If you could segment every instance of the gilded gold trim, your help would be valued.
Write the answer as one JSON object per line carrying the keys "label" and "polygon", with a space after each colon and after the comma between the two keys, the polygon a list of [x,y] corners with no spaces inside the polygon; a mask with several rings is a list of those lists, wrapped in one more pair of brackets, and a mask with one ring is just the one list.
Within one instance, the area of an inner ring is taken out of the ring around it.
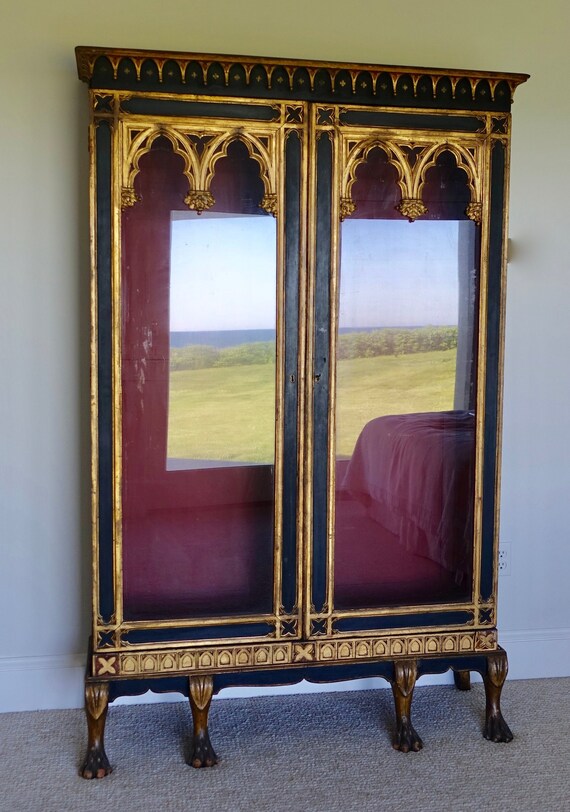
{"label": "gilded gold trim", "polygon": [[297,614],[285,613],[281,611],[277,614],[266,614],[234,615],[222,617],[198,618],[173,618],[166,620],[124,620],[119,628],[114,620],[105,624],[100,617],[96,626],[97,631],[101,631],[116,628],[122,633],[133,631],[160,629],[177,629],[198,627],[202,628],[253,623],[264,623],[275,626],[280,622],[296,620]]}
{"label": "gilded gold trim", "polygon": [[314,640],[296,642],[285,640],[265,644],[224,646],[191,650],[183,648],[153,651],[95,654],[92,663],[94,676],[118,676],[123,677],[195,672],[209,674],[256,669],[263,667],[288,667],[306,664],[320,664],[350,662],[408,657],[472,654],[498,650],[496,629],[483,631],[436,631],[403,635],[390,635],[382,634],[365,637],[334,639],[319,638]]}
{"label": "gilded gold trim", "polygon": [[[416,604],[412,605],[392,606],[377,607],[366,609],[351,609],[341,610],[335,609],[332,615],[335,620],[338,619],[362,617],[377,617],[396,614],[401,615],[405,615],[417,613],[435,613],[445,611],[468,612],[474,612],[478,605],[473,602],[454,603],[450,602],[448,603]],[[322,614],[316,613],[312,615],[313,620],[322,617]]]}

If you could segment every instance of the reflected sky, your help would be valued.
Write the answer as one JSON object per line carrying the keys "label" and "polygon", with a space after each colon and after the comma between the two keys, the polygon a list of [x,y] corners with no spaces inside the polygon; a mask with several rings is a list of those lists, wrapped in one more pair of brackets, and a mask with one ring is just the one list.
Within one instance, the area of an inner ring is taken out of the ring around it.
{"label": "reflected sky", "polygon": [[276,310],[276,220],[269,216],[243,215],[225,215],[221,213],[205,212],[199,216],[193,212],[173,212],[171,223],[170,331],[209,331],[275,328]]}
{"label": "reflected sky", "polygon": [[417,221],[348,219],[342,223],[341,244],[341,295],[339,321],[341,328],[396,326],[449,325],[458,324],[458,221]]}
{"label": "reflected sky", "polygon": [[[347,219],[341,227],[341,270],[343,295],[341,299],[340,326],[344,328],[457,324],[458,285],[457,281],[458,225],[456,221],[418,221]],[[274,328],[276,301],[276,219],[267,216],[239,215],[205,212],[200,217],[194,212],[172,212],[171,228],[170,331],[263,329]]]}

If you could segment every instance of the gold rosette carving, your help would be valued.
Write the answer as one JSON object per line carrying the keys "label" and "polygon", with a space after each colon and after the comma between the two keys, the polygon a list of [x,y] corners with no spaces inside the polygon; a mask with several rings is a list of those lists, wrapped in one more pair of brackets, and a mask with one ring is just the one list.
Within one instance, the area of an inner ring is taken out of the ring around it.
{"label": "gold rosette carving", "polygon": [[356,208],[356,205],[353,200],[349,197],[345,197],[340,199],[340,220],[342,221],[353,214]]}
{"label": "gold rosette carving", "polygon": [[266,194],[262,199],[259,205],[264,211],[276,218],[278,209],[277,196],[276,194]]}
{"label": "gold rosette carving", "polygon": [[481,202],[472,202],[466,207],[465,213],[470,220],[474,221],[477,225],[481,225],[482,215],[482,211],[483,207]]}
{"label": "gold rosette carving", "polygon": [[184,200],[189,209],[193,210],[200,214],[205,210],[209,209],[214,205],[215,201],[213,196],[209,191],[196,190],[194,191],[190,191]]}
{"label": "gold rosette carving", "polygon": [[139,195],[135,192],[134,188],[130,187],[123,187],[121,191],[121,208],[126,208],[134,206],[141,199]]}
{"label": "gold rosette carving", "polygon": [[420,199],[403,198],[396,208],[399,212],[411,222],[415,221],[417,218],[426,214],[428,209]]}

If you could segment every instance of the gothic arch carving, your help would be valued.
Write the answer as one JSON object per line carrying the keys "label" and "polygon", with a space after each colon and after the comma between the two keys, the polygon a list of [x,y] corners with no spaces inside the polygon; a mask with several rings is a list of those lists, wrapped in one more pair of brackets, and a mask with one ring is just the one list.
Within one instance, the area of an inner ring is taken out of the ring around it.
{"label": "gothic arch carving", "polygon": [[458,144],[445,143],[434,146],[421,155],[414,170],[414,180],[413,191],[414,195],[421,200],[426,179],[426,175],[429,170],[437,165],[437,161],[442,153],[449,152],[454,156],[458,167],[466,173],[468,186],[470,190],[472,203],[479,201],[481,197],[480,178],[475,157],[470,150],[463,146]]}
{"label": "gothic arch carving", "polygon": [[[149,152],[157,138],[164,137],[171,143],[174,153],[182,157],[184,162],[183,173],[187,179],[189,191],[185,201],[189,208],[200,212],[212,207],[215,201],[210,191],[210,186],[215,173],[215,166],[218,160],[227,156],[230,145],[238,140],[246,146],[249,156],[258,164],[264,188],[264,196],[260,206],[275,216],[277,209],[276,174],[275,169],[275,145],[273,135],[263,136],[240,132],[217,132],[212,134],[203,132],[187,133],[165,125],[159,125],[139,131],[133,128],[125,132],[125,139],[131,138],[126,149],[126,154],[123,165],[123,180],[121,194],[121,207],[133,206],[139,200],[134,188],[135,178],[140,171],[140,159]],[[200,154],[188,135],[211,135],[210,139]]]}
{"label": "gothic arch carving", "polygon": [[204,151],[201,162],[199,178],[200,188],[210,196],[213,206],[214,200],[210,192],[211,183],[215,173],[215,165],[221,159],[227,157],[229,148],[233,142],[239,141],[245,145],[249,155],[258,165],[260,169],[260,175],[264,188],[264,196],[261,202],[261,207],[270,214],[277,215],[277,200],[274,145],[274,140],[270,135],[265,139],[268,143],[264,144],[260,137],[250,133],[239,132],[223,133],[219,135],[210,142]]}
{"label": "gothic arch carving", "polygon": [[[351,215],[356,207],[352,197],[352,188],[356,180],[356,173],[359,166],[366,161],[373,148],[381,148],[386,155],[389,163],[396,168],[398,175],[397,180],[401,193],[401,200],[396,209],[411,222],[426,213],[428,209],[423,201],[423,194],[426,181],[427,171],[436,166],[441,153],[450,152],[455,159],[458,168],[465,172],[471,201],[466,210],[467,217],[480,224],[482,207],[481,172],[479,166],[479,147],[475,145],[464,145],[456,143],[438,143],[424,144],[398,143],[392,140],[385,140],[376,136],[354,143],[347,138],[343,144],[344,166],[341,182],[340,215],[341,220]],[[415,156],[413,161],[409,160],[412,154]]]}
{"label": "gothic arch carving", "polygon": [[136,177],[140,171],[140,159],[150,151],[155,141],[160,137],[164,137],[171,143],[174,153],[182,157],[184,164],[183,173],[188,181],[190,188],[194,186],[196,177],[199,169],[198,157],[195,151],[191,147],[189,142],[176,129],[163,125],[159,125],[140,131],[127,132],[127,138],[130,133],[132,136],[123,165],[123,181],[121,193],[121,201],[122,207],[134,205],[138,200],[134,187]]}
{"label": "gothic arch carving", "polygon": [[348,152],[346,156],[341,186],[341,219],[351,214],[355,209],[355,205],[352,199],[352,188],[357,179],[356,174],[358,167],[367,160],[371,151],[376,148],[381,149],[386,155],[389,163],[396,168],[398,174],[397,181],[403,198],[408,197],[407,190],[412,186],[412,174],[409,165],[403,152],[400,147],[392,142],[385,141],[375,136],[353,145],[348,145]]}

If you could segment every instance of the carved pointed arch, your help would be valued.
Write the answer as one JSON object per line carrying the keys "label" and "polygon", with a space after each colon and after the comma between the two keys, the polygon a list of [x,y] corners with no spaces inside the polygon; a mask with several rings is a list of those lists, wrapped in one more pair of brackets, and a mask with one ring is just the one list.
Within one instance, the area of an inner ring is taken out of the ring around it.
{"label": "carved pointed arch", "polygon": [[341,219],[352,214],[355,209],[355,205],[352,199],[352,188],[357,179],[356,175],[358,167],[367,161],[369,155],[373,149],[379,148],[386,154],[389,164],[395,167],[398,174],[397,181],[403,199],[410,197],[409,191],[412,186],[413,179],[411,170],[405,155],[400,146],[392,142],[383,140],[377,137],[377,135],[353,145],[349,145],[341,182]]}
{"label": "carved pointed arch", "polygon": [[444,143],[434,146],[423,153],[418,160],[413,172],[413,197],[422,201],[428,171],[437,166],[438,159],[444,153],[451,153],[455,159],[457,168],[465,172],[468,187],[470,194],[470,203],[467,207],[466,213],[468,217],[478,223],[480,222],[482,206],[481,174],[478,164],[476,151],[459,144]]}
{"label": "carved pointed arch", "polygon": [[126,156],[123,165],[123,181],[121,193],[121,201],[122,207],[134,205],[138,199],[134,187],[136,177],[140,171],[140,159],[151,150],[153,145],[158,138],[164,137],[171,143],[173,152],[181,157],[184,163],[183,173],[187,179],[191,190],[195,185],[199,170],[199,163],[197,154],[188,141],[176,129],[163,125],[157,125],[140,131],[135,131],[128,147]]}
{"label": "carved pointed arch", "polygon": [[275,146],[274,137],[270,135],[264,138],[249,132],[236,131],[229,133],[223,133],[214,138],[207,146],[201,158],[200,172],[198,177],[199,187],[211,200],[210,207],[214,202],[210,188],[215,172],[215,165],[221,159],[227,157],[229,148],[234,141],[239,141],[245,145],[250,158],[256,161],[260,169],[260,176],[264,189],[264,195],[260,205],[266,211],[275,216],[277,212],[277,202]]}

